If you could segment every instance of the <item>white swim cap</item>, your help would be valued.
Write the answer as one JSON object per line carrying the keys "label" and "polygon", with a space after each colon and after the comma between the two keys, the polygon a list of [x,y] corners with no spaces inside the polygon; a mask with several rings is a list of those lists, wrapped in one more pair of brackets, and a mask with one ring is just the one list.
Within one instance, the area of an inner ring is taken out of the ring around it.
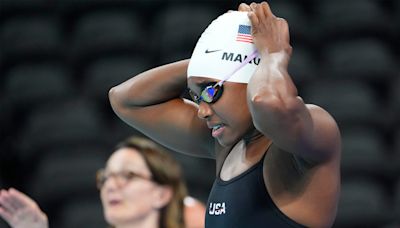
{"label": "white swim cap", "polygon": [[187,73],[188,77],[194,76],[212,78],[220,80],[224,80],[236,70],[237,70],[227,81],[243,83],[248,83],[256,68],[260,61],[260,57],[256,57],[240,68],[241,63],[249,56],[256,52],[256,48],[253,43],[251,33],[251,24],[246,12],[231,11],[220,16],[211,23],[202,34],[197,43],[191,57]]}

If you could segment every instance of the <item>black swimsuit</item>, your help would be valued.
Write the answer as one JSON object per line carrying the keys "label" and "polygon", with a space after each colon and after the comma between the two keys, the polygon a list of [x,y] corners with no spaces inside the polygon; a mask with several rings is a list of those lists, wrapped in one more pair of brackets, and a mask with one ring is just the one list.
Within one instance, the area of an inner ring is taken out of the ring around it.
{"label": "black swimsuit", "polygon": [[206,213],[206,228],[249,228],[260,227],[283,228],[306,227],[297,223],[289,218],[279,210],[272,200],[265,186],[263,175],[263,166],[264,157],[257,163],[243,173],[228,181],[223,181],[219,174],[213,185],[207,204]]}

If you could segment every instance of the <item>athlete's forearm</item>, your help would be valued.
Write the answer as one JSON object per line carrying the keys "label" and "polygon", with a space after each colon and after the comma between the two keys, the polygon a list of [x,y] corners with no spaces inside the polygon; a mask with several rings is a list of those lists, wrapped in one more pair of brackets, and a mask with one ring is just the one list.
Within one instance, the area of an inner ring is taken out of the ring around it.
{"label": "athlete's forearm", "polygon": [[129,107],[133,108],[138,107],[143,107],[165,102],[175,98],[179,97],[187,85],[186,73],[189,60],[184,60],[158,67],[144,72],[126,81],[119,85],[112,88],[109,92],[109,97],[112,105],[115,106]]}
{"label": "athlete's forearm", "polygon": [[289,59],[288,54],[283,51],[270,54],[276,56],[270,56],[265,58],[261,57],[265,62],[260,64],[261,68],[254,74],[249,83],[248,88],[248,102],[254,125],[258,130],[269,137],[280,148],[286,151],[300,156],[310,161],[314,161],[314,155],[306,154],[310,151],[313,144],[313,131],[314,127],[311,114],[304,102],[297,94],[297,90],[287,71],[287,66]]}
{"label": "athlete's forearm", "polygon": [[296,131],[309,131],[308,126],[311,126],[308,112],[306,112],[306,107],[303,101],[298,95],[297,90],[287,71],[287,65],[290,57],[285,51],[273,53],[268,56],[262,56],[260,64],[248,84],[247,98],[251,114],[253,118],[253,124],[262,132],[272,139],[276,140],[283,137],[280,135],[283,128],[292,135],[297,135]]}
{"label": "athlete's forearm", "polygon": [[293,99],[297,99],[298,94],[297,89],[288,73],[287,68],[288,63],[290,58],[290,54],[283,50],[282,51],[273,53],[265,53],[261,54],[261,61],[256,71],[249,82],[248,87],[248,98],[249,102],[255,102],[263,100],[263,101],[272,100],[275,102],[279,102],[284,107],[289,107],[292,103]]}

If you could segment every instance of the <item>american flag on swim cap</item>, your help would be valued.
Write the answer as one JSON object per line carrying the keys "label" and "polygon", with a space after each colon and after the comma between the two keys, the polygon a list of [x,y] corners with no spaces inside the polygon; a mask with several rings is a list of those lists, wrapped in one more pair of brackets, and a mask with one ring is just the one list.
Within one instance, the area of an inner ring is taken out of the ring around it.
{"label": "american flag on swim cap", "polygon": [[242,42],[253,43],[253,40],[251,34],[251,26],[247,25],[242,25],[240,24],[238,28],[238,32],[236,37],[236,41]]}

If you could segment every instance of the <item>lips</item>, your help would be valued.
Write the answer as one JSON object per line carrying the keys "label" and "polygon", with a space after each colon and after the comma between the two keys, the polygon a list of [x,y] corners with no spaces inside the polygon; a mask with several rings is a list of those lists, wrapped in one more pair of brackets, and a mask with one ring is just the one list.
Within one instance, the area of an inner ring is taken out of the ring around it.
{"label": "lips", "polygon": [[208,126],[211,130],[212,128],[212,136],[215,138],[220,136],[225,128],[225,125],[221,123],[222,124],[208,124]]}
{"label": "lips", "polygon": [[112,200],[111,200],[107,203],[112,206],[113,206],[117,205],[121,203],[121,200],[114,199]]}

